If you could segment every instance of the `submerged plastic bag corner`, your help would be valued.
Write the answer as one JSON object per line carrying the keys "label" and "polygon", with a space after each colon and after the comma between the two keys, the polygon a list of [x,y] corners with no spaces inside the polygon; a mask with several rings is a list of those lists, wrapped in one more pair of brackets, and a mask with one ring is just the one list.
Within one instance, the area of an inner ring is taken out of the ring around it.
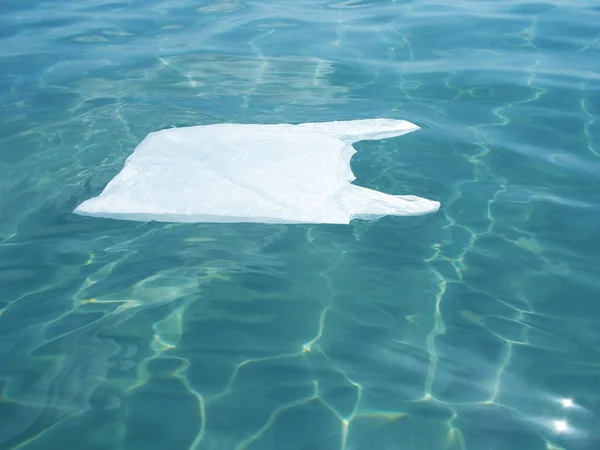
{"label": "submerged plastic bag corner", "polygon": [[263,125],[219,124],[167,129],[151,133],[135,148],[122,169],[107,185],[101,194],[80,204],[73,213],[88,216],[141,221],[182,222],[235,222],[348,224],[352,219],[375,219],[386,215],[405,216],[431,213],[440,209],[438,202],[411,195],[391,195],[351,184],[355,178],[350,167],[350,160],[355,151],[351,144],[361,140],[374,140],[399,136],[420,128],[404,120],[370,119],[319,123]]}

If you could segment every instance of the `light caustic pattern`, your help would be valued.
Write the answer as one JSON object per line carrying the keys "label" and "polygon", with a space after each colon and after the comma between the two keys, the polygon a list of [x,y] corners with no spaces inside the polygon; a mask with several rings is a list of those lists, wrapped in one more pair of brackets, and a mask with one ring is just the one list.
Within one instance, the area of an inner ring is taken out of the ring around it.
{"label": "light caustic pattern", "polygon": [[[562,42],[551,30],[580,5],[551,3],[523,6],[504,1],[493,14],[486,3],[348,1],[319,5],[322,16],[276,2],[248,4],[236,0],[189,6],[181,2],[151,3],[142,13],[143,31],[118,20],[120,11],[93,10],[97,21],[90,32],[57,27],[61,39],[85,46],[87,60],[25,66],[38,74],[34,82],[24,75],[6,80],[3,147],[29,150],[22,162],[18,150],[3,159],[1,245],[5,299],[0,299],[2,420],[0,448],[35,450],[77,442],[77,449],[340,449],[593,449],[598,441],[597,392],[599,326],[589,310],[598,281],[586,277],[598,261],[585,253],[593,242],[599,156],[597,94],[598,70],[583,68],[598,59],[598,35],[580,37],[566,26]],[[271,123],[358,118],[399,116],[423,126],[411,138],[360,144],[353,165],[360,184],[442,200],[439,214],[416,220],[389,219],[340,228],[277,226],[197,226],[119,223],[70,218],[69,213],[78,201],[99,190],[118,171],[128,154],[147,133],[167,126],[225,122]],[[133,48],[152,48],[140,65],[128,65]],[[49,119],[33,119],[50,103],[58,106]],[[466,40],[460,32],[470,26],[475,37]],[[569,51],[552,51],[553,38]],[[35,39],[41,55],[49,40]],[[316,33],[293,33],[308,24]],[[597,22],[592,8],[586,26]],[[148,99],[141,107],[131,99]]]}

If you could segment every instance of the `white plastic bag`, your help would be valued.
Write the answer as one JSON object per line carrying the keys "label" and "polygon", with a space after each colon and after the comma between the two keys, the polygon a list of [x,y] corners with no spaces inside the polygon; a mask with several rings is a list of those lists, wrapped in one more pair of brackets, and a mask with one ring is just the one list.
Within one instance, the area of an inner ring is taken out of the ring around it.
{"label": "white plastic bag", "polygon": [[371,119],[363,120],[317,123],[264,125],[223,124],[167,129],[149,134],[138,146],[127,160],[121,172],[114,177],[99,196],[85,201],[74,210],[75,214],[128,220],[173,222],[237,222],[346,224],[355,219],[372,219],[388,215],[419,215],[438,211],[440,203],[411,195],[390,195],[351,184],[355,178],[350,167],[350,160],[355,151],[352,145],[355,141],[380,139],[398,136],[417,130],[418,126],[402,120]]}

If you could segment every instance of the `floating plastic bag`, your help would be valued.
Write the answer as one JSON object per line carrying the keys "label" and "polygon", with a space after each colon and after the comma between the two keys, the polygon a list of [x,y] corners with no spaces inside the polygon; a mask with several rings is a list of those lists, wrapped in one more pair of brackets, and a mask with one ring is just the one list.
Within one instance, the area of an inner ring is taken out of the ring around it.
{"label": "floating plastic bag", "polygon": [[374,119],[320,123],[260,125],[222,124],[167,129],[149,134],[130,155],[120,173],[113,178],[99,196],[85,201],[74,210],[75,214],[126,220],[174,222],[238,222],[347,224],[353,219],[373,219],[388,215],[419,215],[438,211],[440,203],[411,195],[390,195],[351,184],[355,178],[350,167],[350,160],[355,151],[352,145],[355,141],[389,138],[418,130],[418,126],[402,120]]}

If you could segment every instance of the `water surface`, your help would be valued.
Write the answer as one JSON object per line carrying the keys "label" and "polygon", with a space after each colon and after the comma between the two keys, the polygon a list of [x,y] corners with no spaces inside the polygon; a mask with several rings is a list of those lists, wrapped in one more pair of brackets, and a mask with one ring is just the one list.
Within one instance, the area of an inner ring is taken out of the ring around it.
{"label": "water surface", "polygon": [[[600,247],[598,243],[600,176],[600,6],[593,0],[536,2],[510,1],[227,0],[205,1],[3,1],[0,20],[0,449],[231,450],[517,450],[600,449]],[[423,128],[399,139],[359,143],[352,164],[358,184],[390,193],[417,195],[442,202],[439,213],[417,218],[388,217],[374,222],[355,221],[350,226],[234,224],[163,224],[91,219],[70,213],[80,202],[99,193],[146,134],[163,128],[218,123],[293,123],[376,117],[407,119]]]}

